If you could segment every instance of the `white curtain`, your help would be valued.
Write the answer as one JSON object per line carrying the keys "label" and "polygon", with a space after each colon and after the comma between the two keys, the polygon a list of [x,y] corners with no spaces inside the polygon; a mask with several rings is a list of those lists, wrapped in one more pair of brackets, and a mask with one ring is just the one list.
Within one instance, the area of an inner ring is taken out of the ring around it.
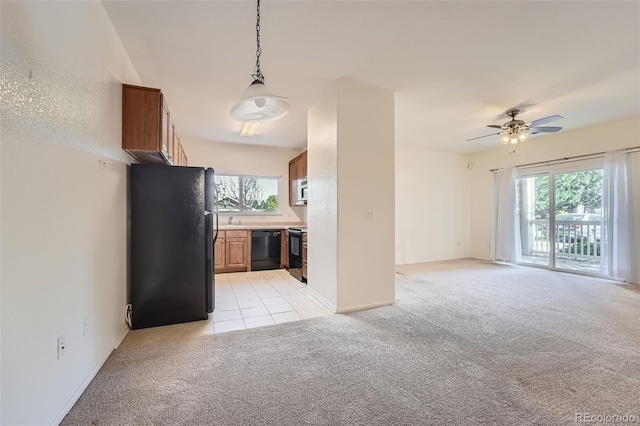
{"label": "white curtain", "polygon": [[625,280],[630,278],[631,272],[630,206],[627,164],[627,153],[623,150],[605,153],[602,207],[603,228],[601,234],[601,263],[600,270],[602,274]]}
{"label": "white curtain", "polygon": [[517,212],[516,195],[516,178],[517,176],[515,167],[507,170],[497,171],[494,175],[494,193],[496,197],[495,234],[495,246],[494,259],[512,262],[517,262],[521,260],[521,245],[519,219]]}

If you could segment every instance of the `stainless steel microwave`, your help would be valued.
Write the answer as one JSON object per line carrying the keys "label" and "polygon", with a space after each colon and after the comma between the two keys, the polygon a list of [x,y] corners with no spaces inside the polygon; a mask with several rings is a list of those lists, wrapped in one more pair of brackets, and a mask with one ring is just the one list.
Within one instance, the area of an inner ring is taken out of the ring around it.
{"label": "stainless steel microwave", "polygon": [[301,204],[306,204],[307,202],[307,179],[302,179],[304,180],[301,180],[298,186],[298,202]]}

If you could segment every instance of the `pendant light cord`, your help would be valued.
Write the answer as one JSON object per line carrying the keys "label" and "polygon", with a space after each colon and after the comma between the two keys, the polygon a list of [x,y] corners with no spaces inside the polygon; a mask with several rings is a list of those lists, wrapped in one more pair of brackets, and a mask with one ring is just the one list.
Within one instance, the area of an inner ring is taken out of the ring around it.
{"label": "pendant light cord", "polygon": [[260,0],[257,0],[257,11],[256,34],[256,40],[257,44],[256,57],[256,62],[255,71],[252,76],[255,81],[259,81],[264,84],[264,77],[261,71],[260,66],[260,57],[262,53],[260,43]]}

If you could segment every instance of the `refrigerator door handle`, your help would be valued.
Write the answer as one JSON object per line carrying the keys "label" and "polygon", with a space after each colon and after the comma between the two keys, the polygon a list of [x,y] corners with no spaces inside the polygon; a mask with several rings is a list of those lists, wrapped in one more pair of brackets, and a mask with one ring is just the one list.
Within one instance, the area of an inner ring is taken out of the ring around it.
{"label": "refrigerator door handle", "polygon": [[215,228],[215,235],[213,239],[213,240],[214,245],[216,241],[217,241],[219,229],[219,217],[217,212],[215,213],[214,214],[216,219]]}

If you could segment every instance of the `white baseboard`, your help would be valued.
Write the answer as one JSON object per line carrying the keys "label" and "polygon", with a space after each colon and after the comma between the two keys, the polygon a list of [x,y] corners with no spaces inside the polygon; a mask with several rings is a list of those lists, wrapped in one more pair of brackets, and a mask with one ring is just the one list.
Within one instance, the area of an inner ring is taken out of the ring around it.
{"label": "white baseboard", "polygon": [[338,310],[335,312],[340,314],[345,313],[374,308],[391,305],[395,304],[395,300],[394,300],[389,301],[376,303],[344,308]]}
{"label": "white baseboard", "polygon": [[330,310],[335,313],[336,313],[336,307],[321,295],[307,285],[306,290],[310,293],[318,300],[322,303]]}
{"label": "white baseboard", "polygon": [[421,260],[405,262],[396,263],[396,266],[411,265],[425,263],[442,262],[440,261],[456,260],[463,259],[466,257],[452,257],[448,258],[432,259],[425,260]]}
{"label": "white baseboard", "polygon": [[117,349],[126,336],[129,330],[129,329],[126,325],[121,331],[120,336],[117,337],[115,342],[106,351],[78,388],[59,412],[51,423],[51,425],[59,425],[75,404],[83,393],[114,350]]}
{"label": "white baseboard", "polygon": [[470,256],[464,256],[462,257],[452,257],[448,258],[432,259],[406,262],[396,263],[396,266],[411,265],[425,263],[429,263],[447,261],[453,260],[472,259],[482,259]]}
{"label": "white baseboard", "polygon": [[361,310],[374,308],[391,305],[395,303],[395,300],[371,304],[361,305],[339,309],[338,309],[331,303],[321,295],[311,288],[307,286],[306,290],[327,307],[331,311],[338,314],[352,312]]}

